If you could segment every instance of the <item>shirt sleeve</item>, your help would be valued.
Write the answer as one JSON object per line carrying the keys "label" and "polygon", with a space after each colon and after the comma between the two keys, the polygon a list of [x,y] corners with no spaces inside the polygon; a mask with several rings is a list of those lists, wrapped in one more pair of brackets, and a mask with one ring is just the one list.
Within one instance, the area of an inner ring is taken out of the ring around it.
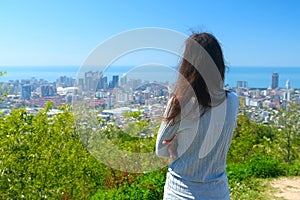
{"label": "shirt sleeve", "polygon": [[[156,143],[156,153],[158,157],[170,157],[168,150],[168,145],[161,143],[165,140],[171,140],[177,132],[179,128],[180,120],[176,119],[175,120],[176,123],[174,125],[172,122],[168,122],[162,121],[158,132]],[[167,106],[164,116],[167,116],[167,113],[170,108],[170,103],[171,99],[170,99]]]}

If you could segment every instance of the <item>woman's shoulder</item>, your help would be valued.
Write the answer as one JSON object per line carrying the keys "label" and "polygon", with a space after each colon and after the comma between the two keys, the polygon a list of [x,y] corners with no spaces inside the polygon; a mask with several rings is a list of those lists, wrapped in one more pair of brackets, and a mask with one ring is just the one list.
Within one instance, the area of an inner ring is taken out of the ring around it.
{"label": "woman's shoulder", "polygon": [[234,92],[230,91],[226,91],[227,95],[226,94],[227,98],[226,97],[227,101],[229,101],[230,104],[235,104],[239,105],[239,100],[237,96]]}

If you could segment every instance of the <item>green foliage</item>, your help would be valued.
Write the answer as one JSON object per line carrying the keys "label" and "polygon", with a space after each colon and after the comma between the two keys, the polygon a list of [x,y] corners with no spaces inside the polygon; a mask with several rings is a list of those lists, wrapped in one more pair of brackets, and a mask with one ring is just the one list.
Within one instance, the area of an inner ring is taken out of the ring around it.
{"label": "green foliage", "polygon": [[300,162],[294,162],[294,163],[286,165],[286,169],[288,177],[289,176],[300,176]]}
{"label": "green foliage", "polygon": [[142,113],[139,111],[131,112],[127,111],[129,112],[125,112],[124,115],[126,117],[132,117],[132,118],[136,119],[140,117]]}
{"label": "green foliage", "polygon": [[243,163],[229,164],[227,168],[227,175],[229,180],[232,181],[242,181],[248,178],[265,178],[276,177],[284,175],[286,175],[285,166],[285,165],[274,159],[268,156],[263,156],[265,157],[253,157],[250,161]]}
{"label": "green foliage", "polygon": [[[138,121],[133,121],[130,117],[128,121],[122,128],[110,123],[105,124],[104,128],[95,130],[90,139],[88,148],[98,160],[102,161],[111,167],[112,174],[113,179],[119,180],[123,180],[118,174],[117,170],[128,172],[141,173],[146,173],[146,172],[158,169],[167,164],[167,162],[157,157],[155,153],[156,133],[159,127],[158,124],[142,119]],[[143,133],[143,136],[139,133]]]}
{"label": "green foliage", "polygon": [[283,163],[282,165],[278,160],[275,160],[268,156],[264,156],[266,157],[256,157],[251,159],[249,163],[249,167],[251,170],[252,176],[259,178],[263,178],[276,177],[281,176],[286,174],[284,167]]}
{"label": "green foliage", "polygon": [[[136,162],[138,167],[153,165],[152,159],[141,162],[140,154],[154,152],[156,135],[159,126],[159,122],[154,123],[143,117],[140,112],[124,114],[126,122],[122,129],[115,125],[96,119],[92,119],[93,113],[87,113],[78,123],[68,105],[61,107],[63,113],[49,117],[47,113],[53,106],[49,102],[46,107],[35,115],[28,114],[24,108],[12,111],[9,116],[0,117],[0,199],[40,199],[45,198],[54,199],[162,199],[165,181],[166,168],[141,174],[118,170],[111,165],[104,165],[95,158],[113,158],[115,166],[128,162],[129,158],[120,155],[108,148],[103,149],[97,153],[93,152],[94,158],[86,148],[91,151],[96,150],[108,141],[120,150],[139,154],[131,159]],[[278,126],[268,126],[256,123],[244,115],[239,115],[231,146],[228,155],[228,163],[227,172],[232,199],[264,199],[264,182],[261,178],[295,175],[300,175],[300,165],[299,152],[300,148],[299,117],[298,107],[291,107],[279,121]],[[93,125],[86,123],[93,120]]]}
{"label": "green foliage", "polygon": [[230,199],[235,200],[252,200],[254,199],[259,200],[263,200],[270,199],[266,192],[269,188],[269,187],[264,180],[255,178],[248,178],[250,179],[246,179],[243,181],[237,181],[235,182],[229,181],[230,191]]}
{"label": "green foliage", "polygon": [[90,199],[94,200],[103,199],[111,200],[109,199],[122,200],[134,200],[138,199],[149,200],[162,199],[163,197],[163,189],[165,181],[166,172],[166,168],[163,169],[151,172],[144,174],[139,175],[136,180],[135,182],[131,183],[131,184],[127,182],[121,187],[115,189],[107,190],[100,190]]}
{"label": "green foliage", "polygon": [[299,161],[300,141],[299,117],[298,113],[299,108],[294,108],[286,112],[287,114],[283,115],[284,119],[280,119],[279,123],[286,124],[279,129],[278,126],[269,126],[261,124],[258,124],[251,120],[245,115],[239,115],[238,117],[237,126],[235,130],[234,135],[230,149],[228,153],[228,159],[229,163],[242,163],[246,161],[249,161],[252,157],[256,157],[268,155],[280,162],[290,163],[296,160]]}
{"label": "green foliage", "polygon": [[278,131],[281,137],[280,143],[280,147],[284,152],[284,159],[287,163],[291,163],[295,160],[299,160],[300,158],[299,152],[300,150],[300,122],[299,124],[300,118],[300,106],[295,104],[290,104],[287,110],[283,112],[281,112],[279,122],[279,126],[282,127],[281,131]]}
{"label": "green foliage", "polygon": [[0,191],[0,199],[40,199],[44,198],[57,199],[87,199],[91,193],[95,192],[96,188],[103,187],[104,183],[103,175],[105,168],[95,160],[83,146],[74,130],[74,126],[73,115],[67,107],[64,107],[64,113],[51,117],[47,116],[47,111],[51,108],[51,104],[47,104],[44,110],[35,115],[30,115],[23,109],[13,110],[9,116],[0,119]]}
{"label": "green foliage", "polygon": [[[0,102],[2,100],[1,97],[6,96],[6,89],[5,91],[2,87],[2,84],[0,80]],[[0,71],[0,77],[6,74],[8,73],[4,71]]]}
{"label": "green foliage", "polygon": [[[246,161],[250,159],[251,157],[259,155],[264,155],[267,153],[272,153],[277,144],[275,141],[278,140],[278,135],[276,135],[275,129],[269,126],[261,124],[257,124],[244,115],[238,115],[237,126],[235,130],[234,135],[230,149],[228,153],[228,161],[231,163],[241,163]],[[274,154],[274,157],[280,160],[281,159],[279,154]]]}
{"label": "green foliage", "polygon": [[268,156],[264,157],[253,157],[251,160],[244,163],[233,163],[228,165],[227,170],[226,169],[229,182],[229,186],[231,195],[231,199],[236,199],[238,200],[242,199],[246,200],[251,199],[259,199],[263,200],[266,199],[270,199],[266,193],[269,188],[266,184],[265,178],[271,178],[286,175],[293,175],[288,172],[290,167],[295,168],[291,165],[284,164]]}
{"label": "green foliage", "polygon": [[290,110],[282,112],[279,119],[279,124],[275,124],[272,126],[267,126],[262,124],[258,124],[251,120],[246,115],[239,115],[231,146],[228,155],[228,163],[227,172],[232,199],[266,199],[263,188],[263,182],[260,178],[266,178],[282,176],[293,176],[300,175],[300,170],[299,149],[300,145],[299,126],[299,107],[292,106]]}

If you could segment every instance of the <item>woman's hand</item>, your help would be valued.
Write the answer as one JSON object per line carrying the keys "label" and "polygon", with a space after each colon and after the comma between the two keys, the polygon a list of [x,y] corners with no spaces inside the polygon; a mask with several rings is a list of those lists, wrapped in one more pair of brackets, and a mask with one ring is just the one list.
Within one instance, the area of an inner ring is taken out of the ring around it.
{"label": "woman's hand", "polygon": [[178,155],[177,153],[178,141],[176,135],[171,139],[169,140],[164,140],[162,143],[162,144],[167,145],[168,145],[168,151],[170,155],[170,156],[172,159],[176,159]]}

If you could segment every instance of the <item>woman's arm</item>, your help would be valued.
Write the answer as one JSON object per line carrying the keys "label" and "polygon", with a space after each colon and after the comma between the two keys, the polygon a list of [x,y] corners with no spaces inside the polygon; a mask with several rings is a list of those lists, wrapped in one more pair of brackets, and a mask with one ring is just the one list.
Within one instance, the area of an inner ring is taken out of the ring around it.
{"label": "woman's arm", "polygon": [[161,143],[164,145],[168,145],[168,150],[169,154],[172,159],[176,159],[178,156],[177,148],[178,146],[178,140],[176,135],[174,135],[174,137],[170,140],[165,140]]}
{"label": "woman's arm", "polygon": [[[176,157],[176,153],[172,149],[168,149],[170,146],[174,148],[176,147],[177,149],[177,144],[176,133],[179,127],[180,122],[175,123],[174,125],[170,123],[167,123],[163,121],[158,132],[158,134],[156,142],[156,154],[160,157],[172,157],[172,158]],[[171,151],[171,156],[169,152],[169,151]]]}

